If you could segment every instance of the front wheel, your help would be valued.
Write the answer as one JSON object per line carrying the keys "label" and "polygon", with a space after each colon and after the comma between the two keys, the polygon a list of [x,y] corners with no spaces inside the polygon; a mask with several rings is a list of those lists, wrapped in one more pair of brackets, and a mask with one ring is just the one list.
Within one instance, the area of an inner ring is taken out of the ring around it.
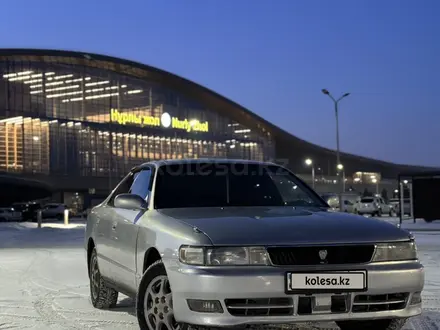
{"label": "front wheel", "polygon": [[102,309],[106,309],[110,308],[115,307],[118,299],[118,292],[112,288],[108,287],[101,275],[98,264],[96,249],[93,249],[92,254],[90,260],[89,269],[90,289],[90,293],[92,304],[95,308]]}
{"label": "front wheel", "polygon": [[174,317],[172,294],[170,285],[165,268],[161,260],[152,264],[145,272],[140,283],[136,300],[136,312],[139,324],[141,330],[186,330],[190,327],[186,324],[178,323]]}
{"label": "front wheel", "polygon": [[399,319],[385,319],[381,320],[361,321],[339,321],[335,323],[339,326],[341,330],[372,330],[370,329],[379,330],[398,330],[402,329],[407,319],[405,318]]}

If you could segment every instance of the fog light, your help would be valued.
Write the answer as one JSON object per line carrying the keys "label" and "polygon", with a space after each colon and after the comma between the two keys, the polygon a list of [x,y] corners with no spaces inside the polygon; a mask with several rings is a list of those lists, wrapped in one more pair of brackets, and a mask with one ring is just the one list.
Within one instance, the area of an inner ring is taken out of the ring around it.
{"label": "fog light", "polygon": [[189,309],[192,311],[206,313],[223,313],[223,309],[219,300],[198,300],[188,299],[187,301]]}
{"label": "fog light", "polygon": [[419,304],[422,302],[421,292],[417,292],[413,293],[410,303],[410,305],[414,305]]}

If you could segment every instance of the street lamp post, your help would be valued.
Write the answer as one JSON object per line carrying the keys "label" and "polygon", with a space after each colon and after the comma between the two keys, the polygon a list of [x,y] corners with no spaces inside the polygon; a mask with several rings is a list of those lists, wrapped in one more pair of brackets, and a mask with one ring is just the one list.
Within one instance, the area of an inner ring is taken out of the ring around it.
{"label": "street lamp post", "polygon": [[[337,99],[334,98],[327,89],[322,89],[322,93],[329,96],[333,102],[334,103],[334,107],[336,122],[336,156],[337,160],[336,165],[338,170],[342,170],[343,169],[343,165],[341,164],[340,157],[340,153],[339,132],[339,115],[338,106],[340,101],[344,98],[350,95],[350,93],[346,93]],[[341,193],[345,190],[345,178],[341,179],[342,178],[338,177],[338,180],[340,180],[340,185]],[[339,200],[340,206],[340,210],[342,210],[342,193],[341,195],[340,193]],[[343,172],[344,176],[345,177],[345,171],[344,173]]]}
{"label": "street lamp post", "polygon": [[313,163],[313,161],[309,158],[305,160],[305,164],[308,166],[311,166],[312,172],[312,186],[314,190],[315,188],[315,169]]}
{"label": "street lamp post", "polygon": [[[339,163],[337,166],[338,176],[338,180],[341,180],[342,184],[342,189],[340,193],[339,194],[339,201],[340,211],[342,211],[343,210],[342,195],[345,191],[345,174],[344,167],[343,165]],[[342,174],[342,180],[339,175],[341,172]]]}
{"label": "street lamp post", "polygon": [[350,95],[350,93],[346,93],[342,95],[339,99],[335,99],[330,93],[327,89],[322,89],[323,94],[327,95],[331,98],[334,103],[335,116],[336,120],[336,134],[337,154],[336,152],[337,160],[337,167],[340,163],[341,165],[340,158],[340,154],[339,135],[339,122],[338,105],[341,100],[346,97]]}

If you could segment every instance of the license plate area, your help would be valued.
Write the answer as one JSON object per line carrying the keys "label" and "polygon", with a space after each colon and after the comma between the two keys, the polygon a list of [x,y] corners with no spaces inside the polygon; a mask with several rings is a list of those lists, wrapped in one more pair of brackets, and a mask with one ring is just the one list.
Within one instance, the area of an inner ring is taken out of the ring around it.
{"label": "license plate area", "polygon": [[367,275],[367,270],[361,270],[359,271],[324,272],[287,272],[285,280],[286,283],[285,288],[286,293],[291,294],[334,293],[351,292],[360,292],[368,290]]}
{"label": "license plate area", "polygon": [[317,294],[313,295],[302,295],[298,297],[297,315],[323,314],[332,314],[347,313],[349,310],[350,302],[351,298],[351,294]]}

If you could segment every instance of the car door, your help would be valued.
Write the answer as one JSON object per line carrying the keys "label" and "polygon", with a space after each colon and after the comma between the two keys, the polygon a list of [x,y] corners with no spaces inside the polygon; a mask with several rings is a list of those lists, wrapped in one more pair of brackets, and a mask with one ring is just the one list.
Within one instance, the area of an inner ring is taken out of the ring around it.
{"label": "car door", "polygon": [[[133,210],[118,208],[114,207],[113,221],[114,239],[118,248],[115,252],[115,260],[118,264],[120,268],[117,275],[119,278],[118,282],[127,286],[129,290],[136,291],[136,254],[137,236],[139,228],[137,221],[144,215],[145,211]],[[138,195],[147,201],[150,195],[151,189],[152,168],[145,168],[134,174],[134,179],[131,187],[129,193]]]}
{"label": "car door", "polygon": [[133,180],[131,172],[119,183],[112,193],[107,203],[101,206],[96,216],[96,226],[95,233],[96,246],[100,271],[103,277],[115,282],[119,277],[118,275],[120,267],[116,261],[118,248],[118,242],[114,239],[115,233],[113,228],[114,218],[114,198],[118,195],[124,193],[128,193],[131,187]]}

